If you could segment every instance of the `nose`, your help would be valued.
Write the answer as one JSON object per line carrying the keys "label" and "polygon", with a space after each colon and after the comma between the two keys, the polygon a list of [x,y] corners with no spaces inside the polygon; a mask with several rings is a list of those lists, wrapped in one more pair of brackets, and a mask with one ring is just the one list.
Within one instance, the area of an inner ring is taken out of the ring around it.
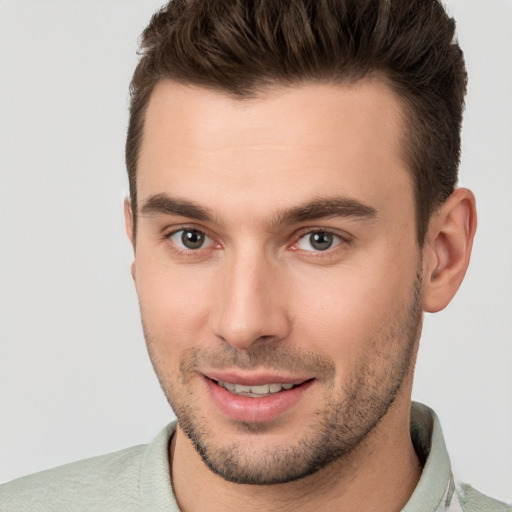
{"label": "nose", "polygon": [[288,303],[282,274],[278,265],[270,263],[263,255],[248,254],[249,250],[243,254],[234,255],[224,261],[218,277],[219,287],[216,303],[212,311],[212,322],[215,335],[227,343],[239,349],[250,349],[256,342],[269,341],[280,341],[287,337],[290,331],[291,325],[290,317],[286,307]]}

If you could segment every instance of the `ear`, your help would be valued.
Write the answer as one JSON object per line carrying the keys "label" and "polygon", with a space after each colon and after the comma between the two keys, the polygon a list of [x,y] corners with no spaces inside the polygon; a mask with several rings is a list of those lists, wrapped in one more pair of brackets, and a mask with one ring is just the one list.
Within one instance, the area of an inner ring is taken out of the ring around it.
{"label": "ear", "polygon": [[[124,209],[125,227],[126,233],[132,245],[135,253],[135,243],[134,224],[133,213],[130,200],[127,197],[124,202]],[[135,260],[131,266],[131,273],[134,280],[135,280]]]}
{"label": "ear", "polygon": [[423,250],[423,274],[424,278],[423,309],[427,312],[436,312],[445,308],[455,295],[465,275],[469,262],[477,223],[475,198],[472,192],[466,189],[460,188],[455,190],[452,194],[432,217],[429,223],[429,227]]}
{"label": "ear", "polygon": [[124,202],[124,208],[125,230],[127,235],[133,247],[134,244],[134,235],[133,228],[134,230],[133,214],[130,199],[126,198]]}

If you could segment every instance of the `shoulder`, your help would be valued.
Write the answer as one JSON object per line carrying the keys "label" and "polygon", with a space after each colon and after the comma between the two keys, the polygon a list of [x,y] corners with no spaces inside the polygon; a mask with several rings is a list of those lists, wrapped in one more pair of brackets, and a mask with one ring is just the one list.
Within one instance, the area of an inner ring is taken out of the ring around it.
{"label": "shoulder", "polygon": [[465,484],[461,484],[457,491],[458,496],[461,507],[464,512],[512,512],[512,506],[484,495],[470,486]]}
{"label": "shoulder", "polygon": [[113,453],[84,460],[20,478],[0,486],[0,511],[5,512],[22,512],[27,511],[34,512],[50,510],[71,512],[81,510],[117,510],[130,511],[138,502],[138,483],[141,464],[146,445],[141,445]]}

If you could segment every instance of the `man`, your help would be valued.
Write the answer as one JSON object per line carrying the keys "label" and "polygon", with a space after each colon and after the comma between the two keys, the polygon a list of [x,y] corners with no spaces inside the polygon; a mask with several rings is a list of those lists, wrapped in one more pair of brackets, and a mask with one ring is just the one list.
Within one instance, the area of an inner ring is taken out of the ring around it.
{"label": "man", "polygon": [[133,78],[127,157],[131,196],[125,206],[127,231],[136,252],[132,272],[138,294],[148,349],[160,383],[179,420],[147,447],[138,447],[13,482],[2,489],[2,510],[303,510],[506,510],[510,508],[453,481],[438,419],[427,407],[411,404],[412,377],[424,311],[441,311],[456,293],[468,265],[476,223],[474,197],[467,189],[455,189],[460,142],[459,135],[466,78],[461,51],[453,41],[454,24],[436,2],[228,2],[172,2],[153,19],[142,40],[143,56]]}

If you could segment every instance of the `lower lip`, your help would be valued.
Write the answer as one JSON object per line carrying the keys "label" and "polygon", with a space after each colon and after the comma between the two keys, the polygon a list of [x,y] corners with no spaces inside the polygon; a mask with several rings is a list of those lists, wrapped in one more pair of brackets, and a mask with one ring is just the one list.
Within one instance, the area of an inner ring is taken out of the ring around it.
{"label": "lower lip", "polygon": [[223,414],[232,420],[250,423],[259,423],[271,421],[288,411],[299,402],[303,395],[312,385],[314,381],[311,380],[289,390],[285,390],[259,398],[233,394],[210,379],[204,377],[209,393],[213,401]]}

